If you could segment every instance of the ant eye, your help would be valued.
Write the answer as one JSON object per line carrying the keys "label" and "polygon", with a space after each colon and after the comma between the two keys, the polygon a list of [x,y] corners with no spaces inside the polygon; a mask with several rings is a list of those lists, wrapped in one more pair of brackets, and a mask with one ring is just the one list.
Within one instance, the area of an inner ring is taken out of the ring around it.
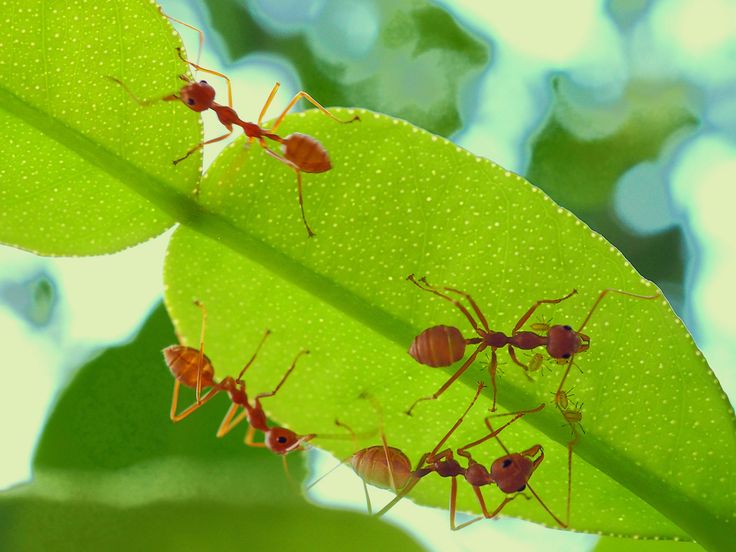
{"label": "ant eye", "polygon": [[563,326],[564,329],[568,331],[571,331],[572,330],[571,326],[567,325]]}
{"label": "ant eye", "polygon": [[282,437],[278,437],[277,441],[282,444],[287,442],[287,439],[285,437],[281,436]]}
{"label": "ant eye", "polygon": [[565,359],[570,358],[571,354],[570,353],[566,353],[562,355],[562,359],[563,358]]}
{"label": "ant eye", "polygon": [[207,84],[207,81],[203,80],[202,81],[201,79],[200,84]]}
{"label": "ant eye", "polygon": [[526,486],[526,484],[522,485],[519,489],[518,488],[516,492],[521,492],[525,490]]}
{"label": "ant eye", "polygon": [[193,98],[189,98],[187,101],[189,105],[193,105],[195,104],[195,100]]}
{"label": "ant eye", "polygon": [[511,459],[507,459],[503,461],[502,466],[503,468],[507,468],[508,467],[512,464],[512,460]]}

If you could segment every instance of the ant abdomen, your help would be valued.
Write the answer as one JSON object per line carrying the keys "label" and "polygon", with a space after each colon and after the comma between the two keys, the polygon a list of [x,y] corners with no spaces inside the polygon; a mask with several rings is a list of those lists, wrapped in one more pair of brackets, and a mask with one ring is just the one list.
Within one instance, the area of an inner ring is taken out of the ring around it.
{"label": "ant abdomen", "polygon": [[200,383],[202,387],[210,387],[214,385],[214,368],[209,358],[197,349],[191,347],[180,345],[172,345],[163,350],[165,361],[173,376],[184,385],[194,389],[197,385],[198,370],[200,374]]}
{"label": "ant abdomen", "polygon": [[444,367],[449,366],[463,358],[465,353],[466,341],[458,329],[450,326],[439,325],[428,328],[414,338],[408,351],[411,356],[419,363],[432,367]]}
{"label": "ant abdomen", "polygon": [[505,493],[512,493],[522,491],[527,484],[533,470],[533,462],[529,458],[517,453],[504,456],[494,461],[491,467],[491,477],[501,491]]}
{"label": "ant abdomen", "polygon": [[287,136],[283,139],[284,151],[284,157],[296,165],[302,171],[308,173],[321,173],[331,170],[331,163],[327,152],[320,142],[310,136],[299,133],[294,133]]}
{"label": "ant abdomen", "polygon": [[[380,488],[397,491],[404,488],[412,478],[412,469],[410,461],[402,451],[394,447],[387,447],[387,449],[380,445],[376,445],[361,450],[355,453],[351,459],[351,463],[356,473],[366,482]],[[386,457],[390,463],[390,470]],[[394,488],[392,488],[392,475],[393,481]]]}

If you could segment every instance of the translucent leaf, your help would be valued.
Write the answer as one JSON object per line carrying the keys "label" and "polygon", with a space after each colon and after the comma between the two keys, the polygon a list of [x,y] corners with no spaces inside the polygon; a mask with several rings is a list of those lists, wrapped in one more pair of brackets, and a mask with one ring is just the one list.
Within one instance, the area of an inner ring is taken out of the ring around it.
{"label": "translucent leaf", "polygon": [[[294,174],[255,147],[245,151],[238,141],[220,156],[203,181],[202,203],[209,214],[175,231],[165,268],[167,306],[179,331],[190,344],[198,341],[200,321],[192,300],[202,299],[210,310],[206,348],[220,376],[236,373],[252,352],[265,327],[275,332],[247,378],[251,393],[272,389],[299,349],[311,349],[280,393],[267,407],[274,417],[299,432],[335,433],[335,417],[360,432],[377,428],[377,412],[358,396],[365,390],[376,397],[384,409],[388,439],[415,461],[438,442],[468,403],[478,379],[487,379],[485,362],[478,362],[437,402],[420,404],[412,418],[402,414],[417,397],[433,393],[457,366],[442,370],[420,366],[405,353],[413,337],[427,326],[452,323],[470,335],[467,321],[450,305],[405,282],[407,274],[427,275],[432,282],[470,291],[488,315],[492,328],[508,332],[535,300],[560,297],[576,287],[578,295],[556,306],[539,309],[539,317],[579,326],[601,290],[610,287],[643,294],[654,291],[610,244],[521,178],[446,141],[396,119],[361,111],[362,122],[342,127],[314,112],[288,118],[282,133],[296,130],[319,137],[332,156],[333,170],[323,175],[304,175],[306,212],[318,236],[307,240],[296,203]],[[718,547],[732,531],[736,448],[732,410],[716,380],[682,324],[664,300],[646,301],[613,296],[606,298],[586,329],[592,340],[591,350],[575,358],[583,374],[574,369],[567,383],[584,406],[585,433],[575,451],[571,526],[575,529],[621,535],[696,538],[705,546]],[[556,513],[564,512],[566,484],[566,443],[571,436],[553,407],[508,430],[505,444],[518,451],[540,442],[546,453],[544,464],[534,475],[536,489]],[[505,367],[499,378],[499,403],[511,411],[550,401],[561,375],[558,367],[529,383],[502,350]],[[490,401],[487,395],[447,445],[457,447],[484,435],[483,417]],[[448,483],[429,476],[411,494],[420,503],[447,507]],[[552,519],[533,501],[515,501],[506,513],[548,524]],[[317,443],[343,458],[353,450],[348,442],[323,439]],[[460,508],[479,511],[467,485],[461,485]],[[476,453],[476,459],[487,464],[502,453],[491,444]],[[499,493],[490,489],[488,503],[500,502]]]}
{"label": "translucent leaf", "polygon": [[[133,343],[108,351],[81,369],[54,409],[43,434],[34,463],[34,482],[0,494],[0,541],[7,550],[217,550],[246,545],[258,550],[278,548],[292,550],[317,541],[322,550],[344,550],[347,541],[353,550],[373,550],[377,544],[385,549],[420,550],[418,545],[397,529],[359,514],[320,509],[306,503],[284,474],[280,458],[245,446],[236,434],[218,440],[214,434],[228,405],[222,396],[176,426],[168,418],[172,379],[162,360],[160,349],[176,341],[163,308],[157,308]],[[305,472],[298,458],[290,458],[291,475],[297,479]]]}
{"label": "translucent leaf", "polygon": [[[175,219],[185,215],[178,196],[191,193],[199,178],[202,157],[196,156],[175,167],[171,161],[202,139],[200,118],[176,102],[161,102],[144,109],[106,77],[113,76],[129,84],[140,98],[153,99],[168,95],[182,87],[176,75],[187,72],[175,49],[182,44],[153,3],[140,1],[117,4],[85,0],[51,4],[37,0],[5,0],[0,6],[0,18],[4,23],[0,49],[0,158],[0,241],[48,255],[111,253],[153,237],[172,225]],[[165,197],[169,212],[149,200]]]}

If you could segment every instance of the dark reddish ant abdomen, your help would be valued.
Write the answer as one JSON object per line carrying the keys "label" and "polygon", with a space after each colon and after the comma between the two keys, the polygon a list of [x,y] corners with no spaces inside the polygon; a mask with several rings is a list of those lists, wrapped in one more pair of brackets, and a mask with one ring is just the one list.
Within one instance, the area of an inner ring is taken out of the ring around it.
{"label": "dark reddish ant abdomen", "polygon": [[554,325],[548,330],[547,339],[547,350],[550,356],[554,358],[568,358],[578,351],[581,344],[581,340],[578,334],[568,325]]}
{"label": "dark reddish ant abdomen", "polygon": [[284,151],[284,157],[293,163],[301,170],[307,173],[321,173],[331,170],[331,163],[327,152],[323,146],[314,137],[299,133],[294,133],[287,136],[283,139]]}
{"label": "dark reddish ant abdomen", "polygon": [[[402,451],[394,447],[388,447],[388,462],[390,463],[391,471],[387,462],[387,454],[382,446],[371,446],[355,453],[351,459],[351,463],[356,473],[366,482],[377,487],[389,490],[397,491],[404,488],[413,477],[410,460]],[[393,476],[393,481],[396,488],[391,487],[391,472]]]}
{"label": "dark reddish ant abdomen", "polygon": [[184,87],[180,91],[179,96],[181,100],[187,107],[196,112],[202,112],[212,107],[215,96],[215,89],[205,81],[194,82]]}
{"label": "dark reddish ant abdomen", "polygon": [[[162,351],[167,365],[174,377],[185,386],[192,388],[196,388],[197,384],[197,374],[200,361],[200,350],[191,347],[180,345],[173,345],[166,348]],[[213,386],[214,369],[210,360],[206,355],[202,355],[202,362],[200,372],[200,381],[202,387],[209,387]]]}
{"label": "dark reddish ant abdomen", "polygon": [[515,347],[524,350],[530,350],[547,344],[548,340],[547,336],[541,336],[533,332],[526,331],[517,333],[509,338],[508,343]]}
{"label": "dark reddish ant abdomen", "polygon": [[275,427],[266,431],[265,440],[266,447],[276,454],[284,455],[296,449],[299,445],[299,436],[294,432],[288,429],[279,427]]}
{"label": "dark reddish ant abdomen", "polygon": [[438,325],[427,329],[415,337],[408,351],[411,356],[419,363],[432,367],[446,367],[462,359],[465,353],[466,341],[458,329],[450,326]]}
{"label": "dark reddish ant abdomen", "polygon": [[515,453],[496,459],[491,466],[491,478],[504,493],[512,493],[522,491],[526,486],[533,469],[533,464],[530,459],[517,453]]}

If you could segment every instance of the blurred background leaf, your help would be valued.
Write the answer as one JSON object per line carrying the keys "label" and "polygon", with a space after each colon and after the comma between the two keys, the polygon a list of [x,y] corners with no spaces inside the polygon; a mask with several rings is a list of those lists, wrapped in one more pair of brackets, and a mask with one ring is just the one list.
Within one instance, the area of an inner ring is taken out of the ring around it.
{"label": "blurred background leaf", "polygon": [[331,0],[319,2],[284,2],[224,0],[204,0],[211,24],[221,39],[230,62],[241,61],[251,56],[273,56],[289,61],[299,77],[301,87],[326,106],[358,106],[400,117],[440,135],[450,135],[463,127],[462,98],[490,60],[489,46],[480,41],[471,31],[461,26],[445,9],[424,0],[378,0],[370,2]]}
{"label": "blurred background leaf", "polygon": [[[621,250],[643,275],[663,288],[669,298],[678,308],[682,302],[685,255],[682,229],[673,225],[658,232],[643,234],[633,229],[618,217],[614,208],[614,196],[619,182],[625,174],[644,162],[670,156],[672,150],[693,132],[698,121],[692,107],[692,92],[683,82],[635,80],[630,81],[621,96],[612,102],[599,102],[596,93],[584,89],[559,76],[552,81],[553,99],[549,114],[531,141],[532,154],[526,174],[530,181],[544,190],[558,203],[565,206]],[[638,197],[643,201],[665,201],[657,192],[658,180],[638,178]]]}
{"label": "blurred background leaf", "polygon": [[[397,529],[362,514],[318,508],[307,503],[285,475],[280,458],[263,449],[247,448],[241,441],[246,428],[219,440],[214,435],[228,406],[226,396],[220,396],[180,424],[172,424],[167,415],[173,380],[163,361],[160,349],[175,342],[174,332],[162,306],[157,307],[132,343],[109,350],[82,368],[60,398],[46,426],[34,460],[34,482],[0,494],[0,542],[5,550],[210,550],[245,546],[260,550],[301,548],[306,544],[325,550],[344,550],[348,541],[353,550],[421,550],[418,544]],[[290,456],[290,473],[298,482],[305,476],[301,455]]]}

